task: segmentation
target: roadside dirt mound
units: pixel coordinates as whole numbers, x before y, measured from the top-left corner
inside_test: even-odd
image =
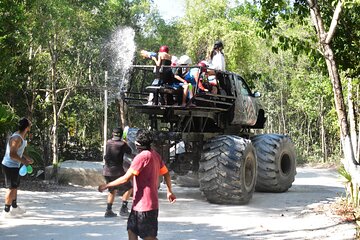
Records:
[[[86,190],[86,188],[81,186],[75,186],[67,184],[59,184],[52,181],[44,180],[37,178],[34,176],[25,176],[21,178],[21,180],[19,190],[38,192],[62,192],[71,191],[82,190]],[[4,179],[5,178],[1,177],[0,182],[0,186],[3,187],[5,186]]]

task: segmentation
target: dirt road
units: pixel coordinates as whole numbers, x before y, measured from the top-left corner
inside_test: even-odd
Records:
[[[175,186],[174,190],[178,198],[176,204],[171,204],[166,201],[165,187],[161,186],[160,193],[159,240],[203,240],[222,239],[226,240],[261,239],[354,239],[355,233],[355,225],[351,223],[346,223],[326,210],[329,202],[344,194],[344,188],[337,173],[333,170],[305,168],[298,168],[298,173],[293,186],[288,192],[279,194],[263,193],[255,193],[250,203],[244,206],[215,205],[207,203],[197,188],[184,188]],[[35,240],[53,240],[74,239],[78,240],[103,239],[127,239],[126,226],[126,219],[120,217],[108,219],[104,219],[106,193],[99,193],[93,188],[71,188],[71,191],[57,192],[41,192],[19,191],[19,201],[27,210],[26,216],[20,219],[0,220],[0,239]],[[0,187],[0,195],[3,199],[5,189]],[[119,201],[115,204],[114,209],[120,209]]]

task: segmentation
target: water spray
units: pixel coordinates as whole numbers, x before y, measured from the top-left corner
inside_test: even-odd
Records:
[[[135,31],[129,27],[119,27],[112,35],[110,40],[108,44],[108,48],[112,57],[112,65],[114,74],[120,76],[115,78],[110,78],[109,85],[111,86],[118,87],[119,92],[115,93],[120,95],[120,97],[124,97],[124,93],[127,91],[129,82],[129,73],[132,66],[136,47],[134,39],[135,35]]]

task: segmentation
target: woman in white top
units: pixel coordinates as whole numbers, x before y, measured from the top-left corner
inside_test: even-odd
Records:
[[[210,68],[212,68],[215,70],[225,71],[225,62],[224,53],[222,52],[223,48],[223,43],[220,41],[216,41],[210,55]]]
[[[209,75],[208,80],[211,86],[211,93],[216,94],[218,93],[218,89],[216,75],[216,71],[225,71],[225,59],[223,51],[222,53],[223,47],[223,43],[220,41],[216,41],[214,45],[213,49],[210,54],[210,56],[208,74]]]

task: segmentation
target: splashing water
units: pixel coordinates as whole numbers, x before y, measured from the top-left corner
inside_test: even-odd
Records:
[[[114,86],[114,85],[119,88],[119,93],[121,97],[128,88],[129,80],[129,71],[133,63],[134,56],[136,47],[134,39],[135,33],[133,29],[129,27],[120,27],[113,33],[110,40],[108,44],[108,49],[110,54],[111,60],[111,64],[113,69],[113,73],[117,76],[113,78],[109,77],[109,83]]]

